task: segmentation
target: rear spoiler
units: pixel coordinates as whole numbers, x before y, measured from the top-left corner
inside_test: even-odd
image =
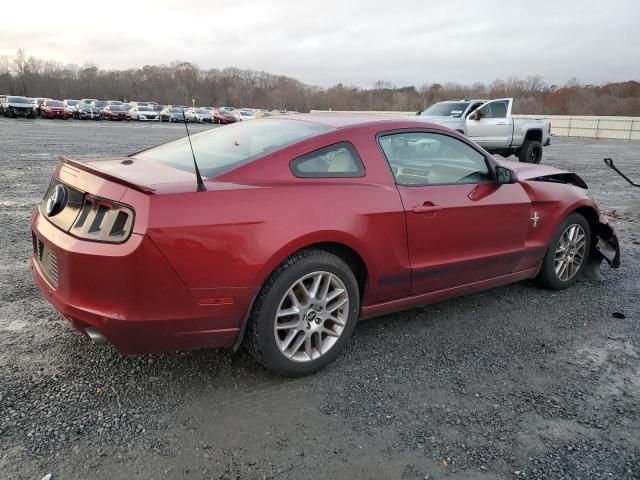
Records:
[[[66,164],[78,169],[82,170],[105,179],[115,182],[146,194],[154,194],[155,189],[145,186],[133,183],[125,179],[100,170],[87,164],[91,162],[83,162],[63,156],[58,156],[60,163]]]

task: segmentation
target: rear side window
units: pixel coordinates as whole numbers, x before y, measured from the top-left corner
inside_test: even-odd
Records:
[[[362,177],[365,173],[364,167],[360,158],[357,152],[351,143],[345,142],[341,142],[336,144],[320,149],[295,159],[290,164],[291,171],[296,177],[303,178],[341,178]]]

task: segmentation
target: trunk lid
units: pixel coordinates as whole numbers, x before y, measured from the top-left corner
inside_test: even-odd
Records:
[[[195,173],[185,171],[158,163],[131,157],[112,157],[96,160],[80,161],[68,158],[61,158],[62,166],[72,170],[81,170],[123,186],[134,189],[147,194],[180,193],[195,192],[197,188]]]

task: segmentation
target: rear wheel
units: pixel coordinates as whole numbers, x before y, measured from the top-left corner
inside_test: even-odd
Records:
[[[540,142],[533,140],[526,140],[521,147],[518,153],[518,157],[520,162],[539,164],[542,158],[542,151],[543,153],[542,145]]]
[[[560,226],[551,241],[542,263],[541,269],[536,279],[538,283],[548,288],[559,290],[571,286],[577,279],[587,263],[591,238],[591,233],[589,224],[583,216],[577,213],[571,213]]]
[[[347,343],[353,331],[359,312],[359,290],[354,274],[344,261],[332,254],[318,250],[305,250],[289,258],[268,279],[257,298],[250,317],[245,339],[245,345],[250,354],[266,368],[280,375],[291,377],[303,376],[315,372],[334,360]]]

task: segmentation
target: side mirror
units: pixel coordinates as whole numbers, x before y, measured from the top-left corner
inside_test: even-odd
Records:
[[[496,180],[498,184],[511,184],[516,182],[516,176],[515,172],[505,167],[499,165],[495,166]]]

